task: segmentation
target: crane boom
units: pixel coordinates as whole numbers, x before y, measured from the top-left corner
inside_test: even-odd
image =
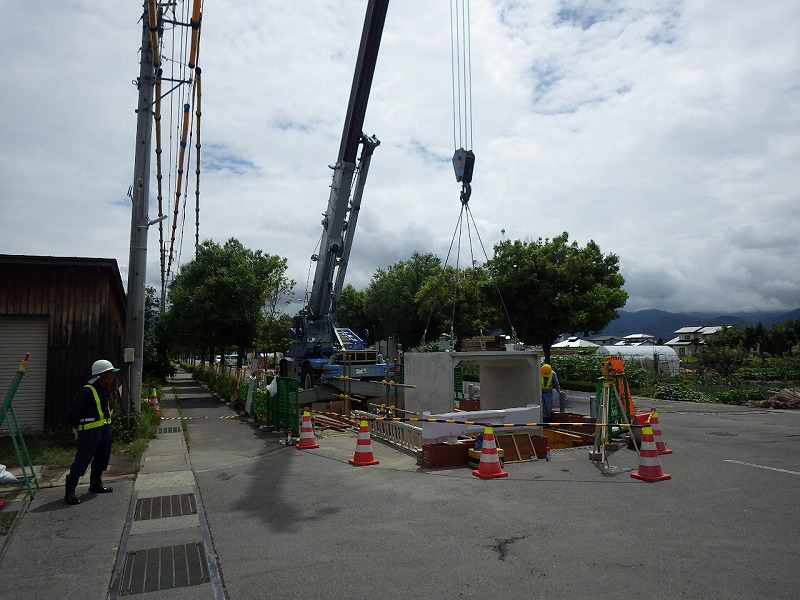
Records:
[[[389,0],[370,0],[367,8],[361,40],[337,162],[334,167],[334,174],[327,208],[322,221],[323,231],[314,279],[307,309],[309,316],[325,316],[331,309],[331,303],[337,299],[333,297],[334,285],[334,274],[339,260],[343,255],[345,244],[344,233],[351,187],[356,166],[356,155],[363,136],[363,126]],[[352,232],[348,237],[352,240]]]
[[[348,108],[339,153],[339,159],[348,162],[354,162],[356,157],[358,145],[360,143],[363,125],[383,30],[388,7],[389,0],[370,0],[367,8],[357,62],[354,74]]]
[[[335,313],[343,285],[367,174],[373,150],[381,143],[374,137],[363,134],[363,126],[389,0],[369,0],[366,12],[337,161],[333,167],[334,172],[327,207],[322,220],[323,231],[318,254],[311,258],[317,262],[313,282],[306,305],[294,319],[288,352],[280,362],[280,375],[300,378],[304,390],[313,389],[319,377],[345,375],[380,381],[390,378],[395,366],[385,362],[377,350],[366,348],[366,343],[351,330],[335,325]],[[359,144],[363,151],[356,164]]]

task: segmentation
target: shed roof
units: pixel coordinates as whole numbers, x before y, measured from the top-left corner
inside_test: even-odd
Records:
[[[71,267],[79,269],[93,268],[107,271],[115,291],[122,306],[126,307],[126,295],[116,259],[106,258],[76,257],[63,257],[28,255],[18,255],[0,254],[0,267],[6,266],[11,267],[31,267],[58,268]]]
[[[566,340],[552,345],[551,348],[597,348],[599,345],[589,341],[581,339],[577,337],[571,337]]]
[[[680,328],[673,333],[677,334],[681,334],[694,333],[699,332],[702,328],[702,326],[697,325],[693,326],[687,326]]]

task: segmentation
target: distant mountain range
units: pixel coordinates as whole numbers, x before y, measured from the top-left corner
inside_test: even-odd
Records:
[[[683,327],[692,326],[735,325],[742,328],[749,323],[755,324],[760,321],[765,327],[769,327],[776,323],[781,323],[788,320],[800,318],[800,308],[787,313],[763,312],[756,312],[725,314],[702,312],[674,313],[653,309],[632,312],[621,310],[617,311],[620,316],[609,324],[602,332],[584,337],[589,338],[600,336],[612,336],[621,337],[632,334],[639,333],[653,335],[658,340],[668,341],[675,336],[674,332]]]

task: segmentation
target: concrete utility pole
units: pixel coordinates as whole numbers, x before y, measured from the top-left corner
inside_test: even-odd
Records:
[[[143,28],[140,67],[140,73],[137,83],[139,92],[134,173],[132,189],[132,209],[128,274],[125,349],[125,377],[123,410],[126,414],[131,401],[137,412],[141,411],[142,372],[143,366],[144,310],[148,230],[150,223],[148,214],[149,208],[149,192],[151,145],[153,122],[152,116],[155,76],[151,38],[148,26],[147,9],[145,5],[143,16]]]

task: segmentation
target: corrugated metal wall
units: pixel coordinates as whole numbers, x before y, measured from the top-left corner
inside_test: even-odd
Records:
[[[112,259],[95,259],[15,256],[0,255],[0,315],[31,316],[46,317],[49,324],[47,362],[47,373],[44,396],[44,424],[46,428],[63,426],[65,413],[75,393],[90,377],[91,364],[97,359],[105,358],[117,364],[122,363],[125,321],[125,301],[116,261]]]
[[[19,369],[20,364],[26,353],[30,353],[31,357],[26,370],[11,404],[18,423],[25,431],[41,432],[44,425],[44,402],[46,386],[49,319],[45,317],[20,317],[0,315],[0,396],[4,397]],[[9,433],[5,425],[0,431],[0,436]]]

